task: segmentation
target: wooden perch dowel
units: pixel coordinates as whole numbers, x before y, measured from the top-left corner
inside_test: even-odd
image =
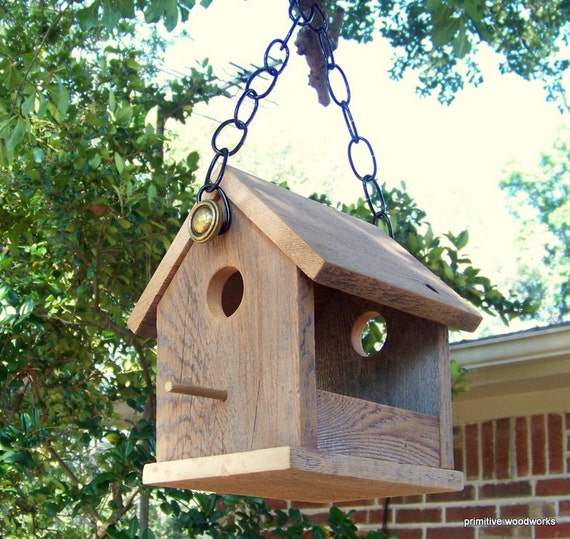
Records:
[[[165,391],[171,393],[183,394],[192,396],[196,396],[224,401],[227,399],[227,393],[225,390],[221,390],[210,388],[180,383],[171,381],[167,381],[165,384]]]

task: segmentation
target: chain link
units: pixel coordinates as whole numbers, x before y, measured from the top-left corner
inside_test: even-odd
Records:
[[[254,71],[249,77],[235,107],[233,117],[221,123],[213,134],[211,144],[214,156],[208,168],[203,186],[198,190],[197,201],[201,201],[204,192],[210,193],[217,192],[223,201],[226,216],[226,220],[220,232],[221,235],[229,229],[231,222],[231,212],[227,197],[220,184],[224,175],[229,156],[238,152],[245,142],[248,132],[248,128],[258,111],[259,101],[267,97],[273,90],[279,77],[287,65],[290,55],[289,42],[296,27],[308,27],[317,34],[319,44],[323,57],[327,88],[333,102],[341,108],[350,139],[347,150],[349,164],[355,176],[362,184],[365,199],[372,215],[372,222],[375,226],[379,221],[384,224],[389,234],[393,239],[393,231],[384,196],[376,178],[377,164],[373,148],[368,140],[359,134],[350,108],[351,92],[347,77],[343,69],[334,61],[334,46],[328,34],[328,20],[322,8],[315,2],[304,7],[308,0],[289,0],[289,16],[292,24],[284,38],[271,41],[265,50],[263,66]],[[356,165],[354,152],[358,146],[369,155],[369,172],[364,172]],[[232,147],[220,144],[223,131],[228,137],[232,127],[239,137]],[[343,86],[338,92],[330,79],[334,73]],[[241,111],[246,101],[253,107],[249,113]],[[212,177],[217,164],[220,164],[216,177]],[[282,55],[277,59],[275,53]]]
[[[356,178],[361,181],[366,202],[372,215],[372,224],[382,222],[385,226],[389,235],[393,238],[393,230],[384,196],[376,178],[377,172],[377,163],[373,148],[368,140],[359,134],[350,107],[351,94],[349,82],[344,71],[336,62],[334,58],[334,47],[328,32],[328,20],[322,8],[315,2],[307,9],[303,10],[300,0],[290,0],[290,6],[289,13],[303,13],[301,17],[306,25],[316,32],[323,57],[323,61],[326,77],[326,84],[331,98],[341,109],[350,138],[347,149],[349,164]],[[363,172],[357,167],[354,153],[359,146],[368,154],[370,162],[368,172]],[[332,79],[334,74],[341,84],[334,85]]]
[[[211,144],[214,154],[207,171],[203,186],[199,190],[197,196],[197,202],[201,201],[204,192],[211,193],[217,192],[223,202],[226,215],[226,219],[220,233],[221,235],[228,230],[231,224],[231,212],[227,197],[220,184],[223,178],[229,157],[238,152],[245,142],[248,132],[248,127],[256,115],[259,107],[259,101],[267,97],[275,87],[278,78],[286,67],[290,55],[289,42],[295,28],[299,22],[299,17],[291,16],[292,25],[283,39],[275,39],[270,42],[265,51],[263,66],[252,73],[249,77],[235,107],[233,117],[221,123],[215,131],[212,137]],[[222,132],[227,138],[232,129],[239,137],[232,147],[222,144]],[[244,106],[247,101],[252,107],[248,113]],[[212,177],[217,165],[219,165],[216,176]],[[280,53],[280,58],[275,57]]]

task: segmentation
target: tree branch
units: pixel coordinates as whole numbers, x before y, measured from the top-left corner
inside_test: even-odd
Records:
[[[105,539],[107,536],[107,529],[111,526],[115,524],[134,506],[134,502],[140,491],[140,487],[137,487],[125,505],[124,505],[118,510],[114,511],[111,517],[105,522],[99,525],[96,532],[95,539]]]
[[[28,77],[40,54],[50,33],[55,29],[60,22],[64,14],[71,4],[67,4],[62,10],[58,12],[55,18],[43,35],[41,41],[35,50],[34,55],[26,70],[14,95],[15,95],[11,108],[13,112],[17,99],[22,89],[28,78]]]
[[[318,102],[322,105],[327,107],[330,102],[329,92],[326,81],[327,77],[326,60],[320,45],[318,34],[309,26],[304,26],[298,33],[295,43],[299,55],[305,56],[309,69],[309,85],[317,90]],[[337,48],[339,35],[344,15],[344,11],[340,8],[336,8],[333,20],[328,27],[328,34],[333,52]],[[311,5],[316,4],[322,9],[327,17],[322,0],[315,2],[305,2],[306,6],[302,6],[303,9],[310,9]],[[319,26],[319,20],[314,23]]]

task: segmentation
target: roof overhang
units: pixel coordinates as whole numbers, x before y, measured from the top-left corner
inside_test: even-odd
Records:
[[[224,174],[223,185],[233,211],[237,209],[309,278],[318,284],[373,301],[392,308],[454,328],[471,331],[478,327],[482,317],[477,310],[424,266],[401,246],[376,227],[275,185],[228,166]],[[158,305],[182,261],[193,244],[185,222],[147,286],[130,316],[128,324],[133,333],[148,337],[156,337],[156,313]],[[232,229],[223,239],[231,238]],[[219,236],[212,241],[223,241]]]

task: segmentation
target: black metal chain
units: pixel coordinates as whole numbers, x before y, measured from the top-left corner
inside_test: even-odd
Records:
[[[284,39],[275,39],[267,46],[264,56],[264,65],[251,74],[242,93],[237,102],[233,117],[221,123],[213,134],[211,144],[215,154],[207,171],[205,180],[196,197],[199,203],[204,192],[211,193],[218,192],[223,202],[226,215],[226,220],[220,232],[222,234],[229,229],[231,222],[231,211],[227,197],[220,184],[222,180],[229,157],[237,153],[244,143],[247,136],[249,125],[257,113],[260,100],[266,98],[274,88],[289,59],[290,51],[288,43],[296,27],[308,27],[317,34],[322,55],[326,76],[326,84],[331,98],[341,108],[350,138],[348,146],[348,158],[350,166],[357,179],[361,181],[365,199],[372,215],[372,223],[376,225],[380,221],[385,225],[389,234],[393,239],[393,230],[384,196],[377,179],[377,163],[373,148],[368,140],[359,134],[349,106],[351,97],[350,87],[344,70],[335,62],[333,51],[334,47],[328,33],[328,20],[322,8],[315,1],[309,8],[303,8],[300,0],[289,0],[289,16],[292,24]],[[231,149],[226,146],[220,147],[219,138],[224,130],[230,126],[240,131],[239,139]],[[363,173],[355,164],[354,151],[360,145],[367,151],[370,157],[369,171]],[[340,98],[331,81],[331,73],[337,73],[344,85],[344,95]],[[253,107],[247,116],[242,117],[242,107],[246,101],[251,102]],[[270,82],[265,81],[266,87],[257,89],[253,87],[268,74]],[[213,171],[218,163],[220,164],[216,177],[212,178]],[[281,58],[275,59],[273,52],[281,53]]]
[[[215,154],[209,166],[204,183],[197,193],[197,202],[201,201],[204,192],[210,193],[217,192],[223,201],[226,219],[219,234],[223,234],[229,229],[231,222],[231,211],[227,197],[220,184],[223,178],[229,157],[238,152],[246,140],[249,126],[258,111],[259,101],[267,97],[275,87],[278,78],[286,66],[291,52],[288,44],[300,17],[292,18],[293,22],[284,39],[275,39],[268,44],[264,56],[263,67],[257,69],[249,76],[244,90],[238,100],[232,118],[221,123],[213,134],[211,144]],[[233,147],[221,146],[220,142],[221,132],[232,127],[240,133],[239,139]],[[247,113],[242,110],[246,102],[251,103],[252,109]],[[219,162],[220,166],[214,179],[213,173]],[[281,55],[277,59],[274,54]]]
[[[341,108],[350,138],[348,146],[348,159],[352,170],[357,179],[361,181],[365,199],[372,215],[372,223],[377,224],[379,220],[384,223],[391,238],[393,238],[393,230],[384,196],[377,179],[377,164],[374,151],[368,139],[359,134],[350,108],[351,92],[347,77],[343,69],[335,61],[333,51],[334,47],[328,32],[329,25],[327,17],[322,8],[315,2],[308,8],[303,10],[301,6],[301,0],[290,0],[289,14],[301,18],[300,26],[308,26],[317,34],[322,54],[326,76],[326,83],[331,99]],[[363,147],[370,157],[370,164],[367,172],[360,171],[355,163],[354,152],[358,146]],[[332,83],[331,76],[335,72],[342,82],[344,92],[341,98]]]

